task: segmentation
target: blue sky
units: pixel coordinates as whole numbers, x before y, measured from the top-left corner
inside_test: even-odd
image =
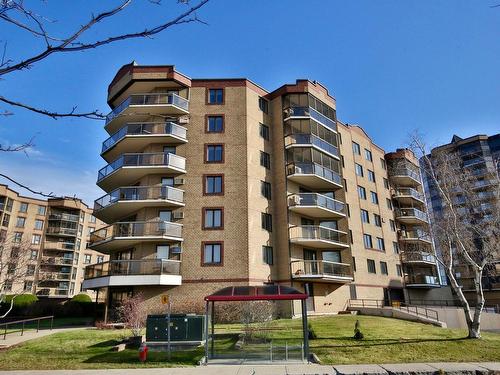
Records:
[[[133,60],[141,64],[174,64],[178,70],[193,78],[220,77],[247,77],[269,90],[299,78],[318,80],[328,87],[337,100],[337,115],[342,121],[362,125],[378,145],[388,150],[404,146],[411,131],[418,129],[432,146],[449,141],[454,132],[464,137],[478,133],[493,134],[500,129],[500,8],[490,8],[496,1],[464,0],[403,1],[399,0],[310,0],[306,1],[262,0],[242,1],[212,0],[197,14],[209,24],[187,24],[170,29],[153,39],[129,41],[82,53],[54,55],[29,70],[8,75],[0,83],[0,92],[11,99],[24,101],[36,106],[61,111],[69,110],[76,104],[81,111],[93,110],[110,111],[105,102],[107,86],[119,67]],[[99,156],[100,146],[106,135],[101,122],[83,119],[61,119],[57,121],[16,108],[15,115],[0,119],[0,144],[16,144],[35,136],[35,148],[24,154],[1,154],[0,170],[38,190],[82,197],[88,204],[103,194],[95,185],[97,170],[106,164]],[[163,0],[161,8],[144,0],[135,0],[135,4],[110,22],[100,25],[90,33],[87,40],[153,25],[183,9],[175,0]],[[93,9],[95,13],[114,2],[73,0],[65,1],[35,2],[40,13],[56,21],[49,27],[63,35],[85,21]],[[42,42],[0,23],[0,40],[8,40],[8,57],[17,60],[43,48]]]

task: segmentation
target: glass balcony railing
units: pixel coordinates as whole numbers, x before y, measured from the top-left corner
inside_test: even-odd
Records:
[[[297,193],[299,194],[294,194],[289,197],[289,206],[292,207],[298,206],[299,207],[306,207],[315,206],[340,213],[341,214],[345,214],[345,204],[342,202],[318,193]]]
[[[153,200],[168,200],[180,203],[184,203],[184,191],[173,187],[165,186],[140,186],[136,187],[122,187],[114,190],[108,194],[98,199],[94,203],[94,210],[98,211],[108,206],[120,201],[130,201]]]
[[[90,241],[92,246],[95,243],[113,239],[114,238],[152,237],[169,237],[182,238],[182,225],[166,221],[138,221],[136,222],[118,222],[95,231],[90,234]]]
[[[73,259],[71,258],[57,257],[51,257],[46,256],[42,257],[41,263],[45,265],[72,265],[73,263]]]
[[[284,119],[295,117],[307,117],[311,118],[332,130],[337,132],[337,128],[335,120],[333,120],[319,112],[311,107],[289,107],[284,110]]]
[[[353,274],[350,265],[345,263],[341,263],[319,260],[297,260],[291,262],[291,268],[292,276],[296,278],[311,276],[348,278],[352,278]]]
[[[171,105],[179,108],[185,111],[188,111],[189,105],[189,101],[185,99],[174,93],[151,93],[147,94],[134,94],[130,96],[126,99],[120,104],[111,111],[106,117],[106,124],[107,124],[122,113],[127,107],[132,106],[136,106],[167,105]]]
[[[132,153],[128,154],[124,154],[111,163],[99,170],[98,177],[98,182],[100,181],[115,171],[123,167],[169,166],[183,170],[185,169],[185,158],[179,156],[174,154],[166,153]]]
[[[407,196],[410,196],[422,201],[424,201],[424,195],[417,190],[412,188],[399,188],[395,190],[393,194],[395,198]]]
[[[406,252],[406,251],[401,253],[401,260],[403,263],[408,262],[418,262],[435,263],[436,261],[435,256],[432,254],[427,253],[423,252]]]
[[[74,228],[70,228],[59,226],[50,226],[48,227],[47,228],[47,234],[52,235],[59,235],[76,236],[78,231],[78,229]]]
[[[425,285],[434,286],[439,285],[439,279],[437,276],[429,275],[422,275],[416,274],[418,275],[405,275],[404,280],[405,284],[410,285]]]
[[[339,151],[337,147],[313,134],[291,134],[285,137],[285,146],[288,146],[296,144],[299,145],[308,145],[315,146],[324,151],[332,155],[339,157]]]
[[[149,260],[116,260],[90,265],[85,268],[85,279],[90,279],[99,277],[112,276],[143,275],[180,275],[180,268],[181,262],[176,260],[158,259],[153,259]]]
[[[303,175],[315,175],[322,178],[326,179],[338,185],[342,185],[342,179],[339,173],[315,163],[309,162],[310,163],[298,162],[287,164],[287,175],[292,175],[296,174]]]
[[[347,233],[337,230],[321,226],[309,225],[304,225],[300,226],[297,226],[290,228],[290,238],[293,240],[315,240],[333,242],[340,243],[346,245],[348,242]]]
[[[400,238],[404,240],[418,240],[431,241],[431,238],[429,233],[422,230],[402,230],[400,233]]]
[[[419,182],[421,181],[420,178],[420,173],[411,169],[407,168],[397,168],[397,169],[393,171],[392,170],[390,174],[395,177],[397,176],[400,177],[409,177]]]
[[[426,213],[415,208],[399,208],[395,210],[395,215],[397,218],[402,217],[416,217],[416,218],[427,222],[428,218]]]
[[[75,249],[75,243],[70,242],[52,241],[45,241],[44,246],[45,249],[67,250],[71,251]]]
[[[186,140],[187,134],[187,130],[186,128],[171,122],[165,123],[131,123],[127,124],[102,143],[102,153],[104,153],[122,139],[127,136],[150,135],[171,135]]]
[[[50,213],[49,216],[49,220],[71,221],[75,222],[79,222],[80,217],[79,215],[64,213]]]

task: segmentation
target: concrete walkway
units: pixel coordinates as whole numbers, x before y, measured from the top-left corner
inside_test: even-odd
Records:
[[[490,363],[431,363],[368,365],[341,365],[335,366],[305,365],[275,365],[263,366],[255,365],[223,366],[217,365],[192,368],[182,368],[134,369],[88,370],[8,371],[0,372],[3,375],[23,374],[28,375],[61,375],[65,374],[78,375],[183,375],[410,375],[434,375],[438,374],[471,375],[487,375],[500,374],[500,362]]]
[[[49,329],[42,329],[36,333],[36,330],[26,330],[22,336],[21,336],[20,332],[11,333],[6,335],[6,339],[4,341],[2,332],[0,330],[0,349],[6,349],[19,344],[30,340],[39,338],[53,334],[61,332],[71,331],[72,330],[88,328],[89,327],[70,327],[66,328],[55,328],[51,330]]]

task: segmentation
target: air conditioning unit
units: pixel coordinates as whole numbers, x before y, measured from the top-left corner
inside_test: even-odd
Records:
[[[170,249],[170,253],[173,254],[181,254],[182,252],[182,248],[179,246],[174,246],[176,247],[171,247]]]
[[[178,123],[181,124],[188,124],[189,122],[189,117],[185,116],[182,116],[184,117],[180,117],[178,120]]]
[[[174,185],[184,185],[185,183],[185,179],[181,178],[175,178],[174,181]]]
[[[176,212],[173,213],[173,218],[176,219],[183,219],[184,217],[184,212],[180,211]]]

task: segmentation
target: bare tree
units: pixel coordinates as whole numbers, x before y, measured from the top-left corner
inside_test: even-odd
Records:
[[[121,322],[123,322],[127,328],[131,329],[132,336],[140,336],[143,328],[145,327],[147,315],[147,310],[145,307],[145,301],[143,295],[139,293],[129,297],[125,298],[117,309],[117,312]]]
[[[500,202],[500,184],[498,160],[486,169],[464,166],[460,155],[450,150],[437,150],[430,155],[420,135],[416,134],[412,136],[412,147],[420,154],[423,172],[427,177],[430,189],[436,192],[442,204],[442,210],[435,211],[431,222],[434,240],[442,254],[437,260],[442,264],[450,283],[464,310],[470,338],[481,338],[480,330],[481,316],[485,303],[483,288],[483,279],[491,267],[499,260],[500,222],[499,216]],[[475,291],[475,303],[471,306],[462,289],[466,286]],[[469,285],[464,285],[468,276],[473,280]]]

